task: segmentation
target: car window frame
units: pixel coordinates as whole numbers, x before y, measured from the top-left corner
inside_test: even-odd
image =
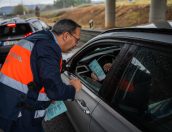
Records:
[[[134,45],[132,45],[132,43],[128,41],[126,41],[124,46],[123,48],[116,59],[113,63],[112,69],[110,73],[109,71],[109,75],[108,73],[107,76],[104,82],[103,83],[102,89],[102,93],[105,93],[105,96],[101,95],[102,100],[106,102],[109,105],[111,105],[111,102],[113,97],[115,93],[117,88],[114,89],[114,85],[117,85],[119,82],[120,81],[115,78],[121,77],[123,72],[120,71],[125,68],[126,61],[127,63],[128,61],[128,57],[129,59],[132,53],[133,53],[136,48],[136,46]],[[113,83],[111,84],[109,84],[109,82]],[[109,81],[109,80],[113,80],[113,81]]]
[[[67,63],[67,64],[70,68],[69,72],[70,71],[74,71],[75,68],[74,68],[77,61],[83,57],[85,55],[86,55],[88,50],[92,48],[97,46],[97,44],[98,42],[101,46],[106,45],[105,43],[107,43],[108,46],[108,42],[109,43],[112,43],[110,44],[109,45],[115,46],[114,45],[113,43],[123,44],[123,47],[121,49],[122,51],[125,44],[127,42],[125,41],[110,39],[104,39],[106,40],[101,40],[95,41],[92,43],[90,43],[85,46],[70,59]],[[90,90],[99,97],[103,99],[101,96],[90,88],[87,88]],[[85,83],[85,82],[81,80],[81,82],[85,85],[87,86],[85,87],[90,87],[86,84]],[[129,48],[127,47],[129,46],[125,47],[125,51],[121,52],[123,53],[121,54],[126,53],[126,48]]]

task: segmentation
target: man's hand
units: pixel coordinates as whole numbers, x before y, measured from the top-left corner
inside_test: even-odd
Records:
[[[80,91],[82,87],[81,83],[79,79],[72,79],[69,81],[70,85],[72,85],[74,87],[77,92],[79,92]]]

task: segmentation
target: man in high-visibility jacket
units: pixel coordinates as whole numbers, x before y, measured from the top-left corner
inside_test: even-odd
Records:
[[[44,30],[38,32],[33,34],[26,38],[21,40],[11,48],[3,65],[0,72],[0,128],[4,130],[4,132],[39,132],[43,131],[41,123],[43,118],[45,114],[45,110],[49,105],[52,100],[61,100],[74,99],[75,93],[81,89],[81,85],[80,80],[76,79],[70,80],[68,85],[62,82],[60,73],[62,68],[62,56],[61,52],[66,52],[75,47],[78,42],[80,38],[80,32],[81,26],[75,22],[69,19],[63,19],[58,22],[53,26],[52,31]]]

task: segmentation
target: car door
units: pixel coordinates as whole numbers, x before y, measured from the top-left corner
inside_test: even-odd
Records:
[[[130,48],[130,46],[128,45],[124,45],[122,49],[118,55],[113,63],[113,66],[111,70],[107,76],[103,84],[103,86],[101,90],[101,92],[99,92],[99,96],[101,97],[101,100],[95,109],[92,114],[92,118],[90,126],[90,132],[120,132],[118,131],[127,132],[131,132],[131,131],[135,132],[139,132],[141,131],[128,121],[116,111],[112,108],[110,104],[114,95],[116,90],[115,87],[119,82],[120,79],[115,78],[118,77],[122,76],[120,75],[119,75],[117,71],[121,71],[121,69],[126,66],[125,62],[126,63],[130,57],[130,55],[134,49],[129,50]]]
[[[68,65],[68,70],[66,71],[62,74],[62,78],[64,82],[68,82],[70,76],[77,77],[82,80],[81,81],[82,85],[82,89],[80,92],[76,93],[75,100],[71,102],[72,101],[67,101],[65,102],[68,110],[68,115],[73,125],[78,132],[88,132],[90,127],[90,123],[92,118],[92,114],[97,105],[100,101],[101,100],[98,95],[98,91],[96,91],[96,86],[100,85],[100,84],[93,81],[88,77],[84,76],[84,77],[81,75],[86,75],[90,74],[90,70],[88,67],[88,63],[91,59],[107,54],[107,52],[109,53],[113,52],[118,53],[119,51],[119,44],[116,44],[112,42],[103,41],[99,41],[92,43],[89,44],[83,48],[73,57],[69,60]],[[113,49],[113,51],[111,47],[115,48]]]
[[[79,93],[77,92],[75,96],[75,100],[73,101],[66,101],[65,103],[67,107],[68,112],[67,113],[68,116],[71,121],[72,124],[77,132],[88,132],[89,130],[89,126],[91,119],[91,114],[92,112],[95,108],[100,99],[95,96],[86,86],[82,85],[82,89]],[[68,81],[68,77],[67,73],[65,73],[62,75],[62,79],[66,82]]]
[[[93,113],[92,114],[92,118],[90,126],[90,132],[121,132],[141,132],[141,131],[128,121],[126,119],[113,109],[105,102],[101,100],[98,105],[95,109]]]
[[[138,46],[131,45],[128,54],[126,51],[126,56],[123,56],[122,60],[120,59],[120,63],[126,65],[119,65],[114,66],[110,75],[111,81],[107,80],[108,84],[104,89],[103,94],[105,94],[103,98],[95,109],[92,115],[92,121],[90,126],[91,132],[98,131],[107,131],[111,132],[120,131],[126,132],[131,131],[149,131],[164,132],[162,131],[170,132],[172,129],[171,125],[172,117],[172,91],[171,87],[172,77],[172,72],[171,68],[172,64],[172,58],[171,54],[172,50],[172,47],[162,43],[162,45],[151,45],[151,43],[145,42],[146,43],[140,42]],[[111,89],[115,89],[115,92],[111,94],[106,91],[111,91]],[[116,67],[120,67],[120,68],[115,71]],[[114,83],[117,80],[118,83]],[[120,79],[115,79],[117,77]]]

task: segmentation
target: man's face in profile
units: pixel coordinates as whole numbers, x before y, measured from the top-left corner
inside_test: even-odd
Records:
[[[77,44],[80,39],[80,32],[81,28],[77,27],[74,32],[71,33],[67,32],[66,35],[67,35],[64,46],[62,50],[63,52],[67,52],[74,48]]]

